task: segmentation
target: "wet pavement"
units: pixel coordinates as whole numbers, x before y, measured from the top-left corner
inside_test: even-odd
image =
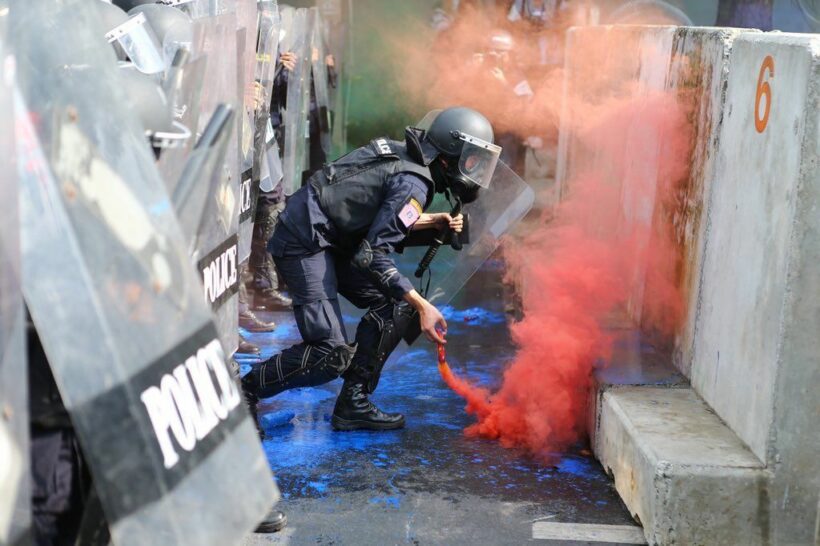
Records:
[[[582,444],[569,453],[558,455],[553,465],[541,463],[519,451],[504,448],[495,442],[464,437],[462,430],[473,421],[464,411],[464,402],[446,387],[438,375],[434,346],[422,339],[411,347],[401,346],[389,361],[373,400],[385,410],[405,412],[408,426],[401,431],[336,433],[331,430],[330,417],[342,380],[317,388],[289,391],[260,404],[260,419],[268,437],[263,444],[284,499],[279,506],[289,517],[289,528],[276,535],[252,535],[245,544],[520,544],[532,541],[533,524],[540,521],[634,525],[605,472]],[[500,269],[496,262],[477,274],[445,312],[449,325],[448,361],[454,370],[483,386],[496,387],[505,365],[514,354],[503,304]],[[248,334],[248,339],[261,346],[264,358],[300,339],[289,313],[261,314],[280,324],[274,334]],[[346,317],[349,334],[355,332],[356,317]]]

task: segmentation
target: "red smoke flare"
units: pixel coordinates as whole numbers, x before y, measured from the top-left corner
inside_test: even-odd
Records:
[[[513,279],[523,300],[524,319],[510,328],[518,350],[496,393],[476,387],[452,373],[440,347],[438,368],[447,385],[467,401],[466,410],[478,419],[466,431],[466,435],[498,440],[503,446],[523,448],[540,458],[561,451],[584,437],[588,394],[594,367],[609,358],[614,340],[608,328],[614,320],[633,319],[635,327],[668,336],[673,334],[684,313],[680,292],[680,254],[670,222],[681,208],[680,188],[687,182],[694,138],[690,120],[691,90],[662,91],[640,78],[638,72],[655,63],[662,76],[669,65],[669,51],[658,51],[654,57],[638,33],[607,37],[606,33],[585,36],[582,46],[573,46],[571,66],[563,66],[565,28],[577,23],[571,10],[551,28],[537,29],[529,24],[506,22],[506,12],[493,13],[469,7],[461,12],[452,27],[437,36],[431,49],[417,48],[419,29],[413,29],[412,36],[389,35],[383,38],[395,55],[397,79],[407,100],[430,109],[462,104],[478,109],[491,120],[498,136],[548,150],[557,147],[559,119],[570,123],[560,128],[572,135],[571,160],[559,205],[541,220],[526,225],[527,236],[504,242],[509,281]],[[497,66],[487,53],[489,36],[500,29],[513,33],[516,47],[505,64]],[[531,92],[517,94],[510,91],[525,79]]]
[[[467,435],[499,440],[505,447],[521,447],[540,457],[563,449],[583,438],[588,394],[593,368],[610,355],[612,340],[605,327],[613,314],[624,314],[632,299],[636,274],[644,273],[644,328],[671,334],[681,315],[681,301],[675,283],[676,250],[668,226],[658,213],[653,225],[626,222],[622,214],[623,186],[613,183],[632,156],[622,150],[622,120],[639,114],[643,130],[665,142],[658,164],[657,187],[651,187],[653,197],[660,203],[672,198],[674,183],[686,177],[690,134],[685,109],[674,94],[661,93],[609,102],[602,107],[589,134],[601,154],[610,154],[607,172],[590,170],[570,181],[571,193],[559,207],[553,224],[539,223],[524,240],[505,244],[505,255],[509,268],[521,278],[524,319],[510,327],[519,352],[505,371],[500,389],[494,393],[475,387],[453,374],[440,358],[439,370],[449,387],[468,401],[466,410],[479,420],[465,431]],[[631,180],[631,191],[650,191],[643,186],[649,180]]]
[[[675,191],[688,176],[692,137],[686,97],[677,92],[642,89],[637,82],[620,81],[617,88],[592,101],[572,96],[570,107],[578,111],[571,128],[581,149],[592,150],[590,163],[577,167],[566,184],[569,191],[555,211],[555,221],[526,226],[530,234],[523,239],[505,242],[504,255],[522,294],[524,319],[510,328],[518,350],[514,360],[504,373],[501,386],[495,394],[475,386],[453,374],[440,357],[439,369],[446,384],[467,401],[466,410],[477,417],[477,422],[466,429],[466,435],[497,440],[505,447],[520,447],[541,458],[563,450],[584,437],[592,373],[597,363],[607,361],[612,349],[612,335],[606,330],[613,317],[632,315],[643,329],[670,335],[684,313],[677,288],[676,267],[679,253],[672,236],[668,210],[675,207]],[[651,203],[655,210],[648,219],[636,219],[632,211],[645,202]],[[634,167],[644,161],[654,168],[647,170]]]

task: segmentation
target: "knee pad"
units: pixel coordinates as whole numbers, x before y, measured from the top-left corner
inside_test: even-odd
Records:
[[[288,389],[321,385],[339,377],[348,369],[356,352],[356,346],[341,344],[330,348],[320,345],[301,344],[290,348],[262,363],[254,365],[250,373],[243,378],[243,386],[261,398],[267,398]]]
[[[366,383],[369,392],[373,392],[377,386],[383,366],[402,338],[408,327],[412,324],[413,316],[413,309],[405,302],[397,304],[391,302],[380,307],[372,309],[365,314],[357,330],[356,342],[360,349],[354,358],[351,367],[351,372],[355,374]]]

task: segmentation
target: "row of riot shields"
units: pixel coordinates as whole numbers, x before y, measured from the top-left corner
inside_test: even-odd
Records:
[[[193,42],[186,58],[170,71],[164,81],[179,123],[192,129],[194,135],[189,141],[162,154],[158,162],[168,190],[182,200],[173,202],[189,242],[192,259],[200,268],[205,286],[205,293],[214,311],[221,341],[231,351],[236,348],[239,266],[249,258],[259,191],[272,192],[281,179],[286,196],[301,188],[309,173],[310,157],[311,115],[316,123],[324,154],[330,153],[335,89],[330,83],[328,33],[320,10],[279,6],[272,0],[215,3],[209,0],[196,0],[183,5],[194,21]],[[203,160],[204,150],[222,150],[216,142],[201,142],[219,106],[229,107],[234,115],[233,125],[219,137],[231,142],[222,161]],[[283,67],[276,64],[281,52],[291,52],[296,58],[295,68],[283,75]],[[274,86],[278,77],[285,82],[285,104],[273,104]],[[207,165],[215,171],[191,175]],[[215,274],[225,262],[229,266],[224,275]],[[177,188],[184,179],[187,186]]]
[[[281,15],[281,33],[280,50],[290,52],[296,56],[296,66],[288,75],[286,104],[283,113],[282,133],[283,151],[283,181],[285,194],[290,195],[302,186],[311,173],[311,138],[318,138],[323,154],[331,154],[335,118],[334,113],[337,97],[336,68],[337,58],[334,50],[329,45],[329,28],[319,7],[298,9],[284,6],[280,9]]]
[[[240,58],[255,57],[253,44],[242,43],[242,30],[255,37],[257,17],[245,17],[250,29],[240,26],[237,5],[204,0],[181,4],[195,23],[191,47],[158,77],[170,98],[176,123],[189,127],[191,138],[171,148],[153,149],[123,87],[116,53],[99,30],[104,22],[88,0],[47,0],[43,2],[13,2],[8,13],[8,41],[16,58],[16,91],[0,84],[0,156],[4,212],[0,234],[0,356],[0,393],[4,409],[0,421],[0,542],[11,541],[26,527],[25,441],[24,361],[20,342],[22,314],[17,279],[89,466],[115,544],[230,544],[239,542],[263,518],[277,495],[255,428],[247,417],[230,356],[235,348],[236,318],[234,279],[239,259],[241,149],[237,144],[247,73],[239,69]],[[19,225],[22,275],[15,268],[14,226]],[[11,65],[0,56],[4,85],[10,81]],[[14,220],[13,205],[19,189],[20,222]],[[8,182],[9,173],[18,175],[19,183]],[[4,162],[16,158],[16,171]],[[7,115],[13,96],[14,116]],[[7,136],[14,135],[12,153]]]
[[[260,520],[277,495],[252,424],[247,421],[234,378],[240,265],[249,257],[258,191],[272,191],[281,179],[287,195],[302,186],[309,164],[312,113],[324,153],[329,154],[340,100],[329,58],[333,55],[340,71],[343,22],[339,0],[322,0],[315,9],[280,7],[275,0],[191,0],[133,7],[112,30],[100,3],[83,0],[49,0],[13,3],[0,11],[0,138],[0,193],[6,206],[0,233],[0,402],[5,410],[0,417],[0,544],[27,535],[29,507],[23,296],[87,459],[115,544],[234,544]],[[167,132],[150,131],[123,90],[125,72],[143,71],[160,90],[174,125]],[[296,54],[296,67],[285,76],[286,102],[272,116],[274,85],[283,68],[276,63],[284,50]],[[12,85],[15,63],[2,55],[4,45],[16,55],[17,81]],[[154,48],[140,51],[138,40]],[[11,204],[20,202],[19,218]]]

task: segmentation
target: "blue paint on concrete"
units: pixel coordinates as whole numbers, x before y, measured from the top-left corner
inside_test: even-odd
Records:
[[[322,502],[320,512],[351,510],[351,502],[402,512],[402,518],[413,503],[405,500],[420,493],[438,498],[487,497],[503,502],[541,503],[546,499],[561,498],[574,506],[581,504],[597,510],[594,495],[588,501],[579,491],[594,486],[611,493],[608,479],[590,456],[564,455],[556,466],[544,465],[521,451],[502,448],[498,442],[466,437],[462,431],[474,421],[464,410],[464,401],[447,388],[439,376],[434,346],[420,338],[412,347],[401,347],[388,362],[372,400],[384,410],[404,413],[408,424],[404,430],[385,432],[334,432],[329,422],[342,380],[318,387],[289,391],[259,403],[260,422],[267,433],[263,446],[284,498],[294,502],[314,499]],[[479,290],[469,297],[469,306],[456,301],[443,309],[449,324],[448,361],[457,372],[478,385],[494,390],[516,350],[511,342],[502,303],[482,299],[496,290]],[[288,314],[263,317],[280,324],[274,334],[248,334],[248,340],[261,346],[263,359],[300,340]],[[356,316],[346,315],[349,333],[355,331]],[[240,358],[239,363],[245,372],[255,358]],[[340,495],[347,499],[342,507],[337,503]]]
[[[465,323],[471,326],[487,327],[504,324],[507,320],[504,313],[494,312],[482,307],[473,307],[465,309],[457,309],[449,305],[445,306],[440,309],[445,318],[448,322],[448,326],[454,325],[453,323]]]
[[[368,500],[372,504],[384,505],[384,506],[397,509],[401,507],[401,498],[398,496],[384,496],[380,497],[373,497]]]
[[[557,465],[558,470],[563,473],[571,474],[582,477],[586,477],[592,475],[598,471],[597,463],[595,463],[592,459],[571,455],[563,457]]]

